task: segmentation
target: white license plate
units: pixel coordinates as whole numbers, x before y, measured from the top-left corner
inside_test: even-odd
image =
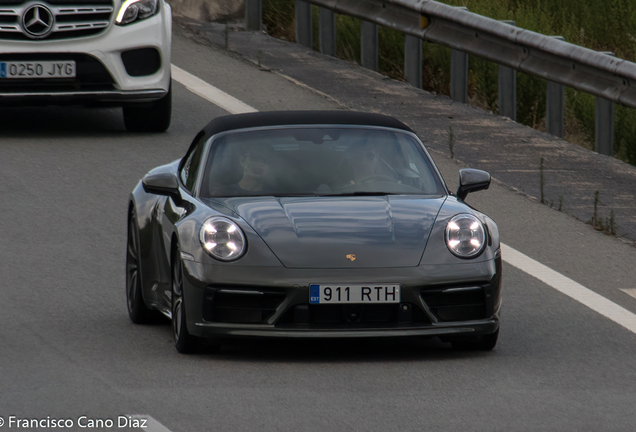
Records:
[[[0,62],[0,78],[5,79],[17,79],[52,78],[72,78],[76,77],[76,61],[30,61],[28,62]]]
[[[310,287],[310,304],[326,304],[347,303],[354,304],[387,303],[398,303],[401,301],[400,284],[358,284],[354,285],[332,284],[312,284]]]

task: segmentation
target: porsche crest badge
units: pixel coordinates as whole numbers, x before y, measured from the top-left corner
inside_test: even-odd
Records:
[[[347,254],[346,257],[348,259],[351,261],[355,261],[356,257],[355,254]]]

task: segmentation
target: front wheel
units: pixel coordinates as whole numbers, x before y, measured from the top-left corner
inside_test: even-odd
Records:
[[[170,128],[172,112],[172,96],[171,85],[166,95],[162,98],[147,105],[132,105],[124,106],[123,110],[124,122],[127,130],[131,132],[163,132]]]
[[[136,324],[148,324],[153,322],[155,318],[155,313],[146,306],[141,290],[141,274],[139,249],[139,230],[137,227],[137,219],[134,208],[128,216],[128,239],[126,246],[126,303],[128,306],[128,314],[130,320]]]
[[[136,214],[133,208],[130,213],[128,218],[126,266],[126,283],[127,305],[129,316],[132,322],[136,324],[145,324],[152,323],[155,319],[155,312],[149,309],[146,305],[143,298],[142,291],[140,261],[139,232],[136,219]]]
[[[190,334],[187,329],[186,310],[184,296],[183,265],[181,259],[179,250],[177,250],[173,259],[172,272],[172,323],[175,346],[178,352],[186,354],[198,351],[200,344],[198,338]]]

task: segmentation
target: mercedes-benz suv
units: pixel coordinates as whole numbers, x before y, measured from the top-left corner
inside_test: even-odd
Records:
[[[122,106],[126,128],[130,131],[159,132],[167,130],[170,125],[172,108],[171,97],[171,43],[172,19],[170,7],[165,0],[0,0],[0,106],[48,105]]]

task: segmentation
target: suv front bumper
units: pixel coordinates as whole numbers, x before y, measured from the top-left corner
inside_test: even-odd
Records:
[[[161,2],[160,12],[155,16],[139,22],[124,26],[118,26],[113,23],[103,32],[94,36],[73,39],[25,41],[21,40],[3,40],[0,50],[0,61],[23,60],[36,61],[42,59],[54,58],[58,59],[82,57],[104,67],[98,73],[109,78],[101,80],[99,86],[87,86],[79,79],[67,79],[40,81],[29,79],[0,80],[0,103],[3,105],[76,103],[80,104],[93,103],[122,104],[136,102],[150,102],[161,98],[166,95],[170,87],[171,67],[171,9],[165,2]],[[130,76],[121,57],[123,52],[150,47],[159,53],[160,63],[156,72],[143,76]],[[94,68],[89,68],[83,75],[89,77]],[[82,66],[78,63],[78,77]]]

